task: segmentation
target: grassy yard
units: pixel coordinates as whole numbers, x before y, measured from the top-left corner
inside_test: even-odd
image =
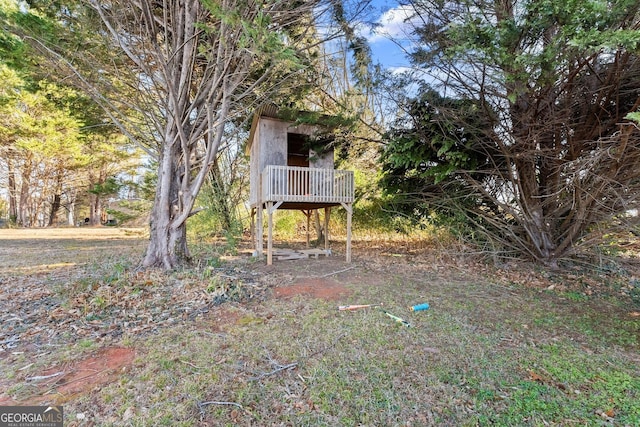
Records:
[[[628,270],[597,277],[579,272],[557,275],[522,265],[497,270],[464,257],[448,256],[429,248],[413,251],[355,241],[353,264],[346,264],[340,254],[330,258],[276,262],[270,268],[242,253],[222,258],[211,244],[193,248],[198,261],[193,268],[168,274],[134,269],[146,242],[139,230],[88,230],[77,236],[78,230],[37,232],[0,230],[0,404],[56,403],[64,405],[66,426],[399,426],[640,425],[640,330],[638,277]],[[80,373],[83,362],[109,349],[129,350],[133,356],[122,364]],[[338,304],[383,304],[383,308],[337,311]],[[431,305],[428,311],[411,312],[408,307],[425,301]],[[382,309],[411,323],[409,328],[387,316]]]

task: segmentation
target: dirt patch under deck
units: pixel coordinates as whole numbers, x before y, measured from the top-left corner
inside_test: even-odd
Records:
[[[343,285],[334,280],[325,278],[306,278],[298,281],[291,285],[275,287],[273,295],[277,298],[290,298],[297,295],[303,295],[326,300],[336,301],[352,292]]]

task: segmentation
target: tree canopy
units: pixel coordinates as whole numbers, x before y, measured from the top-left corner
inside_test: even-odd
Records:
[[[640,107],[639,4],[634,1],[523,1],[503,0],[495,2],[418,0],[410,2],[415,12],[414,34],[417,47],[412,54],[412,61],[432,87],[445,98],[409,101],[410,106],[424,105],[406,112],[414,122],[391,133],[386,158],[391,183],[421,177],[413,192],[413,200],[463,215],[497,254],[525,254],[532,259],[554,267],[562,259],[590,249],[609,231],[628,230],[627,213],[638,208],[640,165],[640,130],[628,117]],[[412,146],[407,152],[401,151],[409,134]],[[424,163],[426,171],[416,174],[415,167]],[[420,134],[425,128],[430,131],[426,139]],[[467,113],[472,105],[475,113]]]
[[[138,156],[105,120],[105,113],[85,94],[69,84],[60,75],[52,74],[47,66],[47,59],[29,42],[32,36],[70,50],[80,45],[77,40],[62,37],[68,30],[61,27],[57,20],[45,14],[32,13],[23,2],[19,7],[17,2],[5,0],[0,3],[0,70],[3,86],[0,90],[0,150],[3,155],[0,161],[0,170],[7,183],[8,211],[11,220],[22,226],[43,226],[64,223],[75,224],[79,215],[89,213],[93,225],[100,223],[104,199],[87,191],[94,185],[101,185],[108,179],[114,180],[118,174],[132,166]],[[67,212],[64,219],[58,217],[64,207]],[[96,143],[97,138],[105,142],[100,147]]]

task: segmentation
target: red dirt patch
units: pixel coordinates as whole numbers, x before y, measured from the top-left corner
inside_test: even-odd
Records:
[[[17,401],[6,395],[0,393],[0,405],[29,404],[38,404],[46,401],[51,403],[60,404],[65,402],[80,394],[86,393],[101,385],[110,383],[129,366],[131,365],[135,357],[135,350],[128,348],[113,347],[99,350],[95,355],[79,361],[68,363],[48,369],[43,372],[26,378],[28,384],[35,386],[36,390],[26,399]]]
[[[274,294],[276,298],[289,298],[298,295],[305,295],[317,298],[334,301],[352,292],[342,284],[331,279],[315,278],[310,278],[308,279],[304,279],[294,284],[287,286],[276,287],[274,290]]]
[[[207,330],[215,332],[223,332],[229,327],[236,324],[241,317],[241,312],[237,310],[233,310],[228,308],[223,307],[219,307],[209,312],[205,318],[207,321]]]

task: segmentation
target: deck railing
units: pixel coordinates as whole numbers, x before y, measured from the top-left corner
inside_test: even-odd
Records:
[[[332,203],[352,203],[354,198],[354,176],[353,171],[301,167],[268,165],[262,173],[262,201],[285,202]]]

